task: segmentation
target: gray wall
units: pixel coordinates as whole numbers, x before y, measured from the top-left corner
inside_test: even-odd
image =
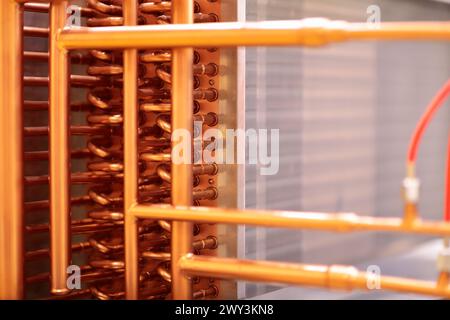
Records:
[[[261,176],[256,166],[246,165],[246,206],[250,208],[286,209],[312,211],[347,211],[380,216],[400,216],[402,212],[400,189],[409,137],[425,106],[448,77],[450,69],[450,45],[442,43],[422,42],[366,42],[335,44],[320,49],[298,48],[247,48],[246,128],[280,128],[280,172],[274,176]],[[374,257],[395,254],[426,238],[380,234],[351,234],[339,235],[327,233],[255,228],[246,228],[246,254],[248,258],[317,263],[360,263]],[[360,0],[276,0],[247,0],[247,21],[323,17],[353,21],[367,21],[366,8],[372,4],[381,6],[381,21],[420,20],[450,20],[450,6],[427,0],[366,1]],[[438,219],[442,213],[445,149],[450,115],[448,108],[441,111],[428,130],[421,148],[418,172],[422,181],[421,211],[425,217]],[[253,296],[276,288],[262,285],[246,285],[247,296]]]

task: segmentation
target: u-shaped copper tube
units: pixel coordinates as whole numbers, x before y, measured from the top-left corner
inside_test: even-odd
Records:
[[[194,241],[192,247],[193,245],[193,249],[197,251],[207,249],[216,249],[218,245],[217,238],[213,236],[208,236],[207,238],[199,240]],[[160,252],[150,251],[146,251],[141,254],[142,258],[154,260],[165,261],[169,261],[171,260],[171,256],[170,252]]]
[[[194,22],[197,23],[209,23],[218,22],[219,20],[218,16],[216,14],[212,13],[205,14],[201,13],[195,13],[194,16]],[[169,24],[173,23],[171,21],[172,19],[170,15],[160,15],[162,16],[158,16],[157,21],[158,24]]]
[[[119,5],[114,4],[114,1],[110,4],[106,4],[99,0],[87,0],[88,5],[99,12],[110,15],[121,15],[122,13],[122,7]]]
[[[205,165],[194,165],[193,168],[193,174],[196,175],[208,175],[212,176],[217,174],[218,172],[218,166],[215,164],[207,164]],[[156,172],[161,179],[166,182],[171,183],[171,179],[170,166],[166,164],[161,164],[156,168]]]
[[[112,142],[109,138],[101,137],[95,137],[90,139],[87,143],[87,148],[89,152],[98,157],[103,158],[110,158],[110,157],[122,155],[123,151],[122,145]]]
[[[218,121],[218,117],[216,113],[210,112],[206,114],[197,114],[193,116],[195,122],[201,122],[206,125],[210,127],[217,125]],[[166,114],[160,114],[156,119],[156,124],[164,131],[168,133],[171,133],[171,126],[170,115]]]
[[[39,210],[48,209],[50,204],[49,200],[38,200],[36,201],[31,201],[25,202],[25,203],[24,207],[26,212],[36,211]],[[82,205],[91,204],[92,202],[91,198],[87,195],[83,196],[73,197],[70,200],[70,204],[73,206],[78,205]]]
[[[103,163],[98,165],[94,164],[92,165],[103,169],[103,170],[84,172],[78,172],[70,174],[70,183],[75,184],[100,183],[119,181],[124,178],[123,176],[114,174],[116,172],[121,172],[120,168],[121,164],[119,163],[113,163],[109,164]],[[42,175],[40,176],[24,176],[24,184],[30,186],[35,185],[39,185],[48,184],[50,181],[50,175]]]
[[[70,75],[70,82],[73,87],[94,87],[100,85],[105,84],[105,79],[97,76],[85,75]],[[23,80],[24,86],[48,86],[50,82],[49,77],[29,76],[24,76]]]
[[[154,101],[156,102],[147,102],[140,104],[140,109],[141,111],[150,112],[170,112],[172,108],[172,104],[169,102]],[[199,112],[200,108],[200,105],[198,101],[194,101],[193,103],[194,107],[193,113],[195,114]]]
[[[150,1],[146,0],[145,2],[140,4],[139,8],[141,12],[146,13],[152,14],[167,11],[171,11],[172,9],[172,5],[171,1]],[[198,13],[200,11],[200,7],[198,3],[194,1],[194,13]]]

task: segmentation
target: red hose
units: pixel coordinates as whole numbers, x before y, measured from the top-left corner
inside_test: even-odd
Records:
[[[441,89],[428,106],[426,111],[423,115],[418,124],[415,130],[410,143],[408,153],[408,163],[415,162],[417,154],[419,143],[425,130],[432,118],[436,112],[443,104],[450,93],[450,79]]]
[[[449,133],[448,142],[447,158],[446,179],[446,184],[445,189],[446,187],[445,196],[444,219],[444,220],[450,223],[450,135]]]

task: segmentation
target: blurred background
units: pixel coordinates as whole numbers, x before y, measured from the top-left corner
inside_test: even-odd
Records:
[[[413,129],[428,103],[450,75],[450,47],[448,43],[426,42],[395,42],[336,43],[319,49],[285,48],[246,48],[246,128],[280,129],[280,171],[274,176],[261,176],[256,165],[246,165],[246,207],[251,208],[314,211],[348,211],[366,215],[401,217],[402,213],[401,182],[405,174],[406,151]],[[361,268],[371,265],[379,266],[383,274],[434,280],[436,276],[435,258],[441,242],[431,242],[427,237],[373,233],[339,234],[246,227],[241,243],[247,258],[312,263],[355,264]],[[372,12],[367,12],[368,6],[375,5],[380,8],[381,21],[450,20],[450,5],[444,1],[418,0],[375,1],[357,0],[247,0],[245,7],[247,21],[294,19],[313,17],[322,17],[365,23]],[[418,173],[422,183],[420,209],[422,216],[431,219],[442,219],[445,161],[450,115],[448,103],[434,119],[425,136],[419,152]],[[403,295],[374,292],[349,294],[297,288],[290,288],[242,283],[240,289],[240,297],[296,299],[321,298],[404,298]]]

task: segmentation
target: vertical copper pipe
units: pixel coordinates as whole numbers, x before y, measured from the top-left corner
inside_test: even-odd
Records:
[[[49,96],[50,108],[49,112],[50,122],[50,212],[50,218],[51,228],[50,232],[51,264],[51,294],[60,295],[67,294],[69,290],[66,285],[67,269],[70,263],[70,220],[71,216],[70,203],[70,168],[69,145],[69,76],[68,51],[59,48],[56,39],[57,31],[63,28],[66,22],[66,9],[68,4],[68,0],[63,0],[51,3],[50,14],[50,91]]]
[[[23,71],[22,62],[23,43],[22,38],[23,6],[12,1],[5,1],[0,7],[0,61],[0,183],[0,299],[19,299],[23,297],[23,189],[22,180],[23,176],[22,107],[23,98],[22,91],[22,75]]]
[[[190,134],[189,140],[192,136],[193,118],[193,69],[192,65],[193,57],[193,48],[177,48],[172,51],[172,131],[182,130]],[[192,236],[193,224],[188,222],[182,222],[174,221],[172,224],[172,245],[172,294],[174,299],[192,299],[192,285],[190,280],[185,276],[180,268],[179,261],[184,256],[192,251]],[[192,198],[193,172],[191,163],[185,163],[177,164],[172,161],[172,204],[175,206],[192,206]],[[194,8],[193,0],[172,0],[172,9],[173,23],[180,24],[192,24]],[[182,150],[191,156],[193,150]],[[177,142],[178,141],[172,141],[172,151]]]
[[[128,49],[124,51],[123,61],[124,59],[124,167],[125,180],[124,184],[125,236],[125,268],[126,298],[135,300],[139,298],[138,245],[138,223],[137,219],[133,214],[129,212],[130,208],[137,203],[138,189],[138,152],[137,148],[138,136],[138,112],[139,110],[137,97],[138,83],[138,58],[136,49]],[[124,23],[126,26],[137,25],[138,9],[138,0],[123,1],[123,13]]]

